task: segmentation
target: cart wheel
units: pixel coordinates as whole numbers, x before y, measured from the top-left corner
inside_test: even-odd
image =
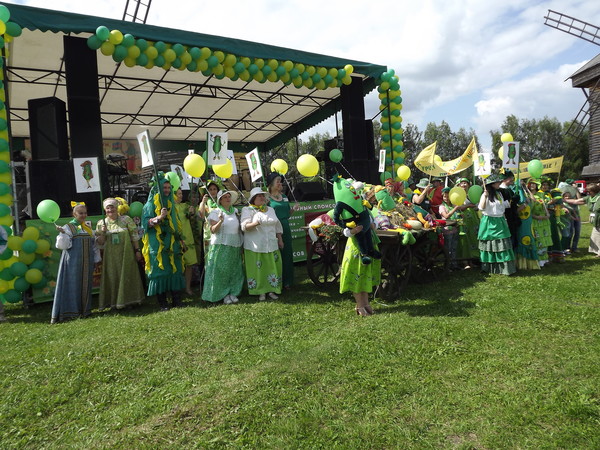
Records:
[[[411,274],[412,262],[412,256],[411,247],[407,245],[399,245],[388,245],[382,246],[382,279],[379,291],[382,299],[386,301],[393,301],[399,299],[404,288],[405,288]]]
[[[324,287],[338,282],[340,272],[340,267],[338,249],[340,242],[332,244],[319,239],[311,245],[308,251],[307,262],[307,270],[309,277],[317,287]]]
[[[449,271],[449,256],[446,248],[439,245],[437,239],[425,238],[414,245],[412,250],[413,254],[413,262],[414,266],[412,270],[412,279],[419,283],[426,283],[442,279]]]

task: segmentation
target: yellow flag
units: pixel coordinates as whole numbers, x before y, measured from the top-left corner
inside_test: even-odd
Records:
[[[560,157],[542,160],[541,161],[543,165],[543,174],[550,173],[559,173],[561,172],[564,156],[560,156]],[[528,162],[524,162],[519,164],[519,178],[521,179],[530,178],[531,176],[528,172],[527,165],[528,167]]]
[[[435,163],[435,154],[437,143],[437,141],[422,150],[414,161],[416,167],[423,172],[433,176],[442,177],[458,173],[470,167],[473,163],[473,157],[477,152],[477,148],[474,136],[463,154],[459,157],[449,161],[443,161],[440,163]]]

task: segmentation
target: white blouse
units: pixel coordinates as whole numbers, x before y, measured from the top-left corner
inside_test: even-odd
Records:
[[[68,225],[61,227],[64,231],[64,233],[59,233],[56,240],[56,248],[59,250],[65,251],[70,249],[72,245],[72,241],[73,237],[71,229]],[[94,263],[99,263],[101,260],[100,248],[99,250],[95,237],[92,245],[92,249],[94,257]]]
[[[490,199],[483,196],[480,201],[478,206],[482,213],[483,214],[492,217],[499,217],[504,216],[504,210],[510,207],[510,202],[507,200],[503,200],[501,195],[499,193],[495,202],[490,202]],[[485,208],[482,208],[482,204],[485,200]]]
[[[223,213],[223,222],[220,226],[219,230],[215,233],[211,233],[210,240],[210,244],[213,245],[217,244],[235,247],[241,247],[243,239],[240,230],[240,224],[237,211],[232,214],[227,214],[218,208],[214,208],[208,215],[208,222],[210,225],[210,221],[219,222],[219,213]]]
[[[259,253],[268,253],[273,252],[279,249],[277,235],[279,233],[283,233],[282,225],[276,216],[275,211],[272,207],[267,207],[267,212],[261,212],[252,207],[245,207],[242,209],[241,222],[241,227],[244,232],[244,249]],[[252,229],[246,229],[246,225],[256,221],[260,223],[258,226]]]

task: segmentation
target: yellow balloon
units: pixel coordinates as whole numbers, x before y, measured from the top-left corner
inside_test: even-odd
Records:
[[[102,43],[100,49],[102,54],[106,56],[110,56],[114,53],[115,47],[113,43],[107,41]]]
[[[35,253],[43,255],[49,251],[51,246],[49,241],[45,239],[40,239],[35,243],[37,243],[37,247],[35,251]]]
[[[510,133],[503,133],[500,138],[501,142],[510,142],[514,140],[512,134]]]
[[[10,163],[10,152],[6,151],[2,152],[0,152],[0,161],[3,161],[7,163]]]
[[[38,269],[33,268],[28,270],[25,275],[25,278],[28,283],[33,284],[39,283],[42,279],[43,277],[43,273]]]
[[[19,236],[10,236],[9,238],[8,236],[7,244],[8,248],[14,251],[18,251],[21,250],[23,242],[24,242],[24,238]]]
[[[398,166],[397,173],[399,179],[403,181],[410,179],[411,171],[409,167],[405,165]]]
[[[183,164],[184,170],[191,176],[197,178],[201,177],[205,171],[206,167],[206,164],[204,160],[200,155],[194,153],[189,155],[184,159]]]
[[[297,161],[297,168],[300,174],[306,177],[312,177],[318,174],[319,170],[319,164],[316,158],[312,155],[308,154],[304,154],[299,157]]]
[[[464,204],[467,194],[465,190],[460,187],[456,186],[450,190],[449,195],[451,203],[455,206],[458,206]]]
[[[109,42],[115,45],[116,45],[120,44],[123,40],[123,33],[118,30],[112,30],[110,33],[109,38]]]
[[[23,263],[27,265],[32,264],[35,259],[35,254],[33,253],[25,253],[21,251],[19,254],[18,260]]]
[[[39,238],[39,230],[35,227],[31,226],[27,226],[24,230],[22,234],[23,239],[26,240],[30,240],[37,241]]]
[[[502,146],[501,145],[498,149],[498,156],[500,160],[503,160],[504,158],[504,147]]]
[[[12,226],[14,222],[14,218],[12,216],[8,215],[5,216],[1,217],[0,218],[0,225],[11,226]]]
[[[230,178],[233,172],[233,166],[230,160],[228,159],[225,164],[217,165],[213,165],[213,170],[215,174],[221,178]]]
[[[0,294],[3,294],[9,290],[9,285],[7,281],[3,280],[0,279]]]
[[[271,171],[284,175],[288,172],[288,165],[286,161],[282,159],[277,159],[272,162],[270,167]]]

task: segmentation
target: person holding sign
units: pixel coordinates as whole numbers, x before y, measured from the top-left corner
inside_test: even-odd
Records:
[[[167,294],[171,293],[173,307],[181,306],[179,291],[185,288],[183,268],[181,225],[177,217],[171,185],[162,172],[158,172],[158,181],[156,179],[142,213],[142,223],[145,233],[143,239],[143,253],[148,281],[148,296],[156,295],[161,311],[168,310]]]
[[[100,251],[96,245],[96,240],[87,218],[87,208],[85,203],[71,202],[73,209],[73,219],[63,227],[56,227],[59,232],[56,242],[56,248],[62,251],[57,277],[57,280],[51,317],[52,324],[80,317],[85,317],[91,314],[92,290],[92,277],[95,266],[101,261]]]
[[[264,301],[267,295],[272,299],[276,299],[281,292],[282,260],[280,250],[284,245],[282,234],[283,230],[281,223],[278,219],[273,208],[267,206],[265,193],[258,186],[251,190],[249,200],[250,206],[242,208],[241,223],[241,228],[244,233],[244,256],[248,290],[250,295],[259,295],[259,300]]]
[[[504,215],[505,209],[509,207],[509,202],[503,199],[499,189],[502,178],[497,174],[492,174],[485,181],[486,185],[478,206],[483,215],[481,221],[478,234],[481,264],[481,270],[485,272],[510,275],[516,271],[515,258],[512,245],[510,232]]]
[[[102,203],[106,214],[105,218],[97,222],[96,232],[98,245],[103,251],[103,264],[99,298],[99,310],[107,308],[116,309],[122,309],[128,306],[140,305],[145,296],[143,286],[136,262],[142,261],[142,255],[139,244],[139,236],[136,225],[128,215],[118,215],[118,201],[114,198],[108,198]]]

